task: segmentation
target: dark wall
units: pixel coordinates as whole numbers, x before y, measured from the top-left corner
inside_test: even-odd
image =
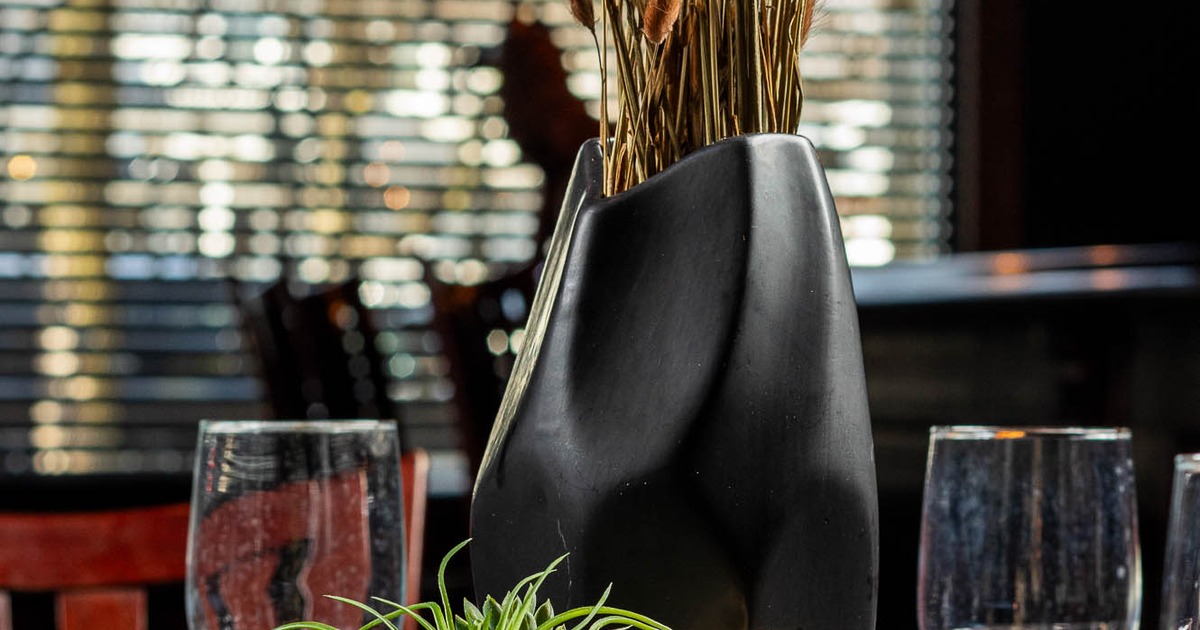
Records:
[[[1133,432],[1144,581],[1143,628],[1156,625],[1173,454],[1200,448],[1200,299],[1139,297],[1126,299],[1028,300],[1000,304],[862,308],[861,327],[880,481],[881,555],[879,628],[915,629],[918,535],[929,426],[943,424],[1130,426]]]
[[[1196,207],[1191,192],[1197,161],[1194,153],[1198,138],[1191,84],[1200,65],[1200,48],[1195,37],[1194,5],[1187,3],[1158,3],[1142,14],[1129,4],[966,0],[958,4],[957,107],[959,246],[968,250],[1035,248],[1108,243],[1120,244],[1196,240],[1200,234],[1191,219]]]
[[[1183,233],[1198,234],[1190,218],[1196,207],[1192,193],[1197,162],[1194,150],[1197,133],[1192,82],[1200,68],[1200,49],[1195,40],[1195,8],[1191,3],[1157,3],[1143,15],[1127,8],[1081,8],[1080,3],[1030,2],[1027,8],[1026,97],[1029,246],[1148,242],[1179,239]]]

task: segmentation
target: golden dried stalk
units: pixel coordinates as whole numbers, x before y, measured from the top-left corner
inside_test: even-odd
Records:
[[[698,148],[736,134],[764,132],[794,133],[798,127],[803,98],[798,55],[810,32],[815,11],[814,0],[600,0],[604,27],[596,45],[602,52],[610,44],[615,53],[616,113],[614,120],[602,119],[601,137],[611,137],[611,146],[605,145],[605,194],[615,194],[644,180]],[[584,11],[575,5],[588,0],[570,0],[577,20]],[[602,54],[602,83],[607,86],[608,67]]]

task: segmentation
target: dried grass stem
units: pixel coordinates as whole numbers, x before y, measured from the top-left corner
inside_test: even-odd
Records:
[[[618,193],[655,174],[696,149],[732,135],[761,132],[795,133],[804,99],[799,68],[799,54],[813,24],[814,0],[601,0],[601,32],[597,37],[590,0],[570,0],[573,15],[591,29],[600,51],[608,41],[615,53],[616,111],[611,120],[606,110],[601,116],[601,137],[611,137],[611,147],[606,143],[605,194]],[[602,88],[607,95],[610,66],[606,55],[601,55]]]

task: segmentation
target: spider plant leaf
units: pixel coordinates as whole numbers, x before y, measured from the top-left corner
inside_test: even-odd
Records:
[[[328,596],[329,598],[358,608],[382,621],[390,630],[400,630],[393,623],[379,612],[367,605],[352,599],[336,596]]]
[[[606,615],[596,622],[605,621],[605,625],[621,622],[640,630],[671,630],[670,627],[643,615],[619,608],[607,606],[603,606],[603,598],[598,604],[590,607],[580,607],[561,613],[546,622],[540,630],[548,630],[566,622],[587,615],[584,622],[575,626],[572,630],[584,630],[584,624],[597,615]],[[595,627],[595,622],[590,628]]]
[[[509,591],[505,595],[500,604],[501,610],[506,609],[513,605],[514,599],[520,602],[521,598],[520,594],[520,590],[538,578],[541,573],[528,576],[519,582]]]
[[[534,616],[536,622],[537,622],[535,627],[540,627],[545,622],[554,616],[553,606],[549,600],[548,600],[539,605]]]
[[[468,599],[464,598],[463,603],[463,617],[474,626],[478,626],[481,621],[483,621],[484,617],[483,613]]]
[[[301,622],[295,622],[287,623],[283,625],[275,627],[273,630],[339,630],[332,626],[317,622],[303,621]]]
[[[517,596],[521,589],[532,583],[534,585],[533,589],[527,592],[531,593],[535,592],[550,574],[554,572],[556,567],[567,557],[566,553],[553,561],[543,570],[528,576],[521,580],[506,594],[505,601],[508,602],[509,598]]]
[[[493,597],[489,595],[485,599],[482,611],[484,615],[484,622],[482,626],[485,630],[496,630],[499,626],[500,620],[502,616],[502,609],[499,603]]]
[[[603,607],[611,592],[612,585],[610,583],[606,588],[597,602],[589,611],[585,618],[580,623],[575,626],[573,630],[582,630],[588,623],[592,621]]]
[[[587,628],[590,630],[599,630],[606,627],[621,624],[616,630],[629,630],[633,627],[627,619],[618,615],[616,616],[608,616],[600,618]]]
[[[388,599],[379,597],[371,597],[372,600],[388,605],[398,610],[403,609],[407,609],[411,611],[418,612],[426,610],[441,609],[440,605],[435,602],[423,602],[406,606]]]
[[[620,609],[616,609],[605,607],[601,612],[607,615],[595,621],[587,630],[598,630],[605,627],[617,625],[627,628],[635,628],[639,630],[670,630],[667,626],[646,617]]]
[[[498,621],[498,628],[502,630],[515,630],[520,618],[519,612],[523,604],[522,598],[510,592],[502,603],[501,610],[501,615]]]
[[[620,623],[624,623],[624,619],[619,617],[605,617],[595,622],[588,630],[599,630],[604,627]],[[631,630],[631,625],[623,625],[615,630]]]
[[[442,609],[434,609],[434,613],[435,617],[438,621],[438,627],[448,630],[451,625],[449,617],[453,614],[447,588],[445,582],[445,572],[451,558],[459,551],[470,543],[472,539],[468,538],[452,548],[443,558],[440,563],[437,576],[438,588],[441,597]]]
[[[529,585],[525,601],[517,612],[517,617],[513,620],[518,623],[522,622],[525,616],[533,611],[536,601],[535,593],[554,570],[568,555],[564,554],[553,561],[541,572],[523,580],[525,582],[532,578],[534,579],[533,583]],[[509,625],[505,630],[517,630],[517,627]]]
[[[503,618],[508,618],[503,615],[504,611],[512,607],[514,598],[518,598],[515,589],[507,592],[499,603],[499,607]]]
[[[412,618],[426,630],[438,630],[435,626],[420,615],[419,611],[438,608],[436,604],[431,602],[426,602],[414,605],[410,607],[379,597],[373,597],[371,599],[398,609],[383,616],[387,619],[395,619],[401,616],[407,616]],[[377,619],[375,619],[358,630],[368,630],[383,622]]]
[[[581,607],[575,608],[555,616],[554,615],[541,621],[536,630],[555,630],[559,627],[565,625],[565,622],[584,616],[586,617],[571,630],[582,630],[586,625],[590,621],[595,617],[602,608],[611,591],[611,583],[605,590],[597,603],[590,607]]]

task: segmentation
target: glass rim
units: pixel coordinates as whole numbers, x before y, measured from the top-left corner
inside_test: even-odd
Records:
[[[397,431],[398,425],[396,420],[366,419],[357,419],[335,420],[331,419],[307,420],[219,419],[219,420],[206,419],[199,422],[199,431],[206,434],[277,433],[303,433],[322,434],[361,433],[380,430],[392,432]]]
[[[1200,471],[1200,452],[1195,452],[1191,453],[1180,453],[1175,455],[1174,462],[1176,470],[1183,470],[1189,472],[1195,472]]]
[[[1047,439],[1111,440],[1128,440],[1132,434],[1128,427],[1039,426],[951,425],[935,425],[930,428],[931,439],[948,440],[1002,440]]]

